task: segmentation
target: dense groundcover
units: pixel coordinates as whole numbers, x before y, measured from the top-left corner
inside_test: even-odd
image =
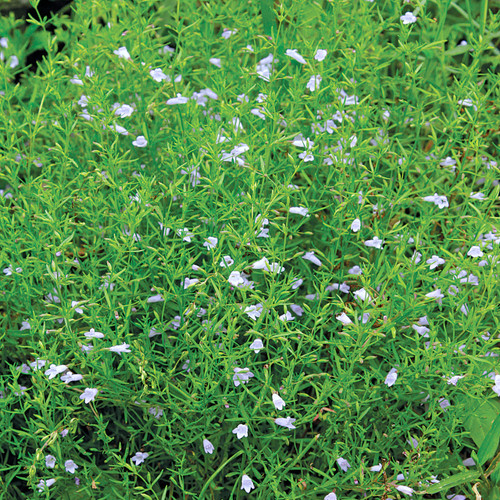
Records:
[[[0,498],[273,499],[454,498],[500,499],[499,231],[498,105],[499,15],[488,2],[412,1],[223,1],[84,0],[48,19],[36,15],[26,23],[4,13],[0,26]],[[37,65],[26,68],[30,52],[46,54]]]

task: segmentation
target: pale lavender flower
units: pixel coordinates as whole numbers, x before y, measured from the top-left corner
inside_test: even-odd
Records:
[[[73,374],[70,370],[63,375],[61,377],[61,381],[62,381],[67,384],[71,382],[83,380],[83,375],[79,374]]]
[[[85,336],[91,338],[103,338],[104,336],[105,335],[101,332],[96,332],[94,328],[91,328],[90,331],[84,333]]]
[[[261,315],[263,311],[263,307],[261,303],[258,303],[258,304],[247,306],[244,311],[251,319],[256,320]]]
[[[243,424],[239,424],[232,432],[234,435],[235,433],[238,438],[238,439],[242,439],[244,437],[248,437],[248,426]]]
[[[352,222],[351,226],[351,230],[354,232],[358,232],[360,230],[361,226],[361,222],[359,218],[357,218]]]
[[[234,260],[229,256],[223,256],[221,261],[220,264],[221,267],[230,267],[234,264]]]
[[[128,344],[124,343],[120,345],[117,345],[107,348],[109,351],[114,352],[119,354],[131,352],[130,349],[127,349],[131,346]]]
[[[397,369],[393,368],[392,368],[387,375],[384,383],[389,387],[391,387],[396,381],[398,377]]]
[[[467,255],[474,258],[478,257],[482,257],[484,254],[481,250],[479,246],[472,246],[468,252]]]
[[[248,383],[249,379],[255,376],[254,375],[250,370],[246,367],[244,368],[234,368],[234,373],[233,380],[235,387],[237,387],[241,384],[245,384]]]
[[[135,147],[139,147],[141,148],[146,147],[148,143],[144,136],[140,135],[132,143]]]
[[[203,246],[210,250],[215,248],[218,242],[218,238],[214,237],[207,237],[205,243],[204,241]]]
[[[300,207],[290,207],[289,212],[292,214],[296,214],[301,215],[305,217],[309,217],[308,213],[309,209],[308,208]]]
[[[321,49],[317,49],[316,53],[315,54],[314,59],[318,61],[323,61],[327,55],[327,50]]]
[[[263,343],[261,339],[255,339],[249,347],[250,349],[254,350],[254,351],[257,355],[264,347]]]
[[[56,458],[52,455],[47,455],[45,458],[45,463],[47,468],[54,468],[56,463]]]
[[[78,467],[73,460],[66,460],[64,466],[65,464],[65,467],[66,471],[72,474],[74,474],[76,470]]]
[[[402,485],[399,485],[395,487],[398,491],[411,497],[414,491],[411,487],[410,487]]]
[[[219,68],[221,68],[221,60],[222,59],[213,57],[209,59],[209,62],[215,66]]]
[[[244,280],[240,272],[236,271],[234,271],[230,273],[228,280],[228,282],[233,286],[237,286],[244,283]]]
[[[116,108],[114,113],[121,118],[125,118],[131,116],[134,111],[133,107],[127,104],[122,104],[124,105],[119,106]]]
[[[45,371],[45,375],[47,375],[49,379],[49,380],[54,378],[61,373],[62,373],[66,371],[68,367],[65,365],[57,365],[51,364],[49,369]]]
[[[319,75],[312,75],[306,85],[306,88],[313,92],[319,89],[322,80],[322,76],[318,74]]]
[[[309,261],[318,266],[322,266],[322,262],[315,256],[315,252],[313,251],[309,252],[307,252],[301,257],[304,259]]]
[[[411,12],[406,12],[405,14],[400,17],[400,19],[404,25],[411,24],[416,22],[418,18]]]
[[[214,450],[215,449],[213,445],[208,439],[204,439],[203,442],[203,447],[206,454],[213,454]]]
[[[167,79],[167,77],[160,68],[157,68],[150,71],[150,75],[156,82],[160,82],[163,80]]]
[[[279,417],[275,419],[275,423],[280,426],[285,427],[291,430],[295,429],[296,428],[293,424],[296,420],[297,419],[291,417],[281,418],[283,417]]]
[[[142,452],[136,452],[136,453],[131,459],[131,461],[135,463],[136,467],[137,466],[144,462],[145,460],[149,455],[148,453]]]
[[[382,245],[384,244],[384,240],[379,239],[376,235],[373,239],[367,240],[364,242],[365,246],[371,247],[379,249],[382,249]]]
[[[347,472],[348,468],[352,467],[351,466],[346,459],[340,457],[337,459],[337,463],[343,472]]]
[[[37,486],[39,492],[43,492],[44,491],[56,482],[56,479],[50,478],[52,479],[44,480],[40,480]]]
[[[278,410],[282,410],[286,405],[285,401],[276,393],[273,393],[272,398],[273,403],[276,409]]]
[[[84,399],[86,404],[87,404],[94,400],[99,391],[95,388],[86,388],[79,398],[83,400]]]
[[[430,270],[432,270],[441,265],[445,263],[445,259],[438,257],[440,256],[434,255],[431,258],[426,261],[428,265],[429,263],[430,265]]]
[[[126,47],[121,47],[118,49],[113,51],[114,54],[119,56],[119,58],[123,58],[129,60],[131,59],[131,57]]]
[[[250,493],[251,490],[255,488],[254,484],[252,480],[248,475],[244,474],[242,477],[242,484],[241,489],[243,489],[248,493]]]
[[[287,49],[285,53],[288,56],[292,58],[298,62],[302,64],[306,64],[306,60],[299,54],[297,49]]]

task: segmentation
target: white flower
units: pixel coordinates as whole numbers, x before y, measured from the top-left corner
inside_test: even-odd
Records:
[[[336,316],[336,319],[344,324],[351,324],[352,322],[352,320],[345,314],[347,313],[342,312],[340,315]]]
[[[315,75],[311,76],[307,84],[306,83],[306,88],[313,92],[319,89],[321,81],[322,81],[322,76],[318,74],[319,75]]]
[[[199,279],[195,278],[191,279],[189,278],[185,278],[184,282],[181,284],[183,284],[183,288],[186,289],[194,285],[198,282],[199,282]]]
[[[263,308],[262,304],[258,303],[259,304],[248,306],[246,307],[244,311],[251,319],[256,320],[262,314]]]
[[[164,299],[161,294],[157,294],[157,295],[152,296],[147,299],[148,304],[149,303],[153,303],[162,302],[164,301]]]
[[[239,30],[236,29],[232,30],[226,29],[224,29],[222,34],[221,35],[224,39],[228,39]]]
[[[45,458],[45,463],[47,468],[54,468],[56,463],[56,459],[55,457],[51,455],[47,455]]]
[[[244,280],[240,272],[236,271],[232,271],[228,279],[228,282],[233,286],[237,286],[244,283]]]
[[[121,118],[125,118],[131,116],[134,111],[133,107],[127,104],[123,104],[115,109],[115,114]]]
[[[248,475],[244,474],[242,477],[242,484],[241,489],[243,489],[248,493],[250,493],[251,490],[255,488],[254,484],[252,480]]]
[[[52,479],[44,480],[40,480],[37,486],[39,492],[43,492],[47,488],[54,484],[56,481],[56,479],[50,478]]]
[[[301,153],[298,155],[300,159],[301,159],[305,162],[309,162],[314,160],[314,158],[313,154],[309,151],[303,151],[305,152]]]
[[[456,386],[458,381],[459,380],[465,377],[465,375],[460,375],[462,376],[454,376],[446,379],[448,384],[448,385],[452,385]]]
[[[440,166],[455,166],[456,164],[456,160],[448,156],[443,160],[440,162]]]
[[[95,399],[95,397],[99,391],[95,388],[86,388],[79,398],[83,400],[84,399],[86,404],[87,404]]]
[[[291,285],[291,288],[294,290],[298,288],[302,285],[304,279],[298,278],[294,280]]]
[[[177,93],[177,96],[173,98],[168,99],[166,102],[167,105],[186,104],[189,100],[189,98],[183,96],[179,93]]]
[[[415,491],[410,487],[402,485],[398,485],[397,487],[396,485],[396,489],[402,493],[407,495],[412,496],[412,493]]]
[[[156,68],[156,69],[150,71],[150,75],[156,82],[160,82],[163,80],[167,79],[167,77],[160,68]]]
[[[436,192],[433,196],[429,196],[421,198],[425,201],[432,202],[436,204],[440,209],[449,207],[449,203],[447,197],[443,195],[444,196],[439,196]]]
[[[132,462],[135,462],[136,466],[137,466],[144,462],[145,460],[149,455],[148,453],[141,452],[137,452],[131,459]]]
[[[395,368],[392,368],[387,375],[384,383],[389,387],[391,387],[396,381],[398,376],[397,371]]]
[[[400,18],[404,25],[415,23],[417,21],[417,17],[411,12],[407,12],[402,16]]]
[[[350,468],[351,467],[347,460],[341,457],[340,456],[337,460],[337,463],[343,472],[347,472],[348,468]]]
[[[222,59],[213,57],[209,59],[209,62],[219,68],[221,68],[221,60]]]
[[[363,271],[362,270],[360,266],[356,265],[357,266],[354,266],[348,270],[348,273],[354,275],[361,275]]]
[[[470,198],[478,200],[482,200],[485,199],[485,194],[480,192],[476,193],[472,192],[470,194]]]
[[[255,339],[249,347],[250,349],[254,350],[254,351],[257,355],[264,347],[263,343],[261,339]]]
[[[474,258],[478,257],[482,257],[484,254],[481,250],[479,246],[472,246],[468,252],[467,255]]]
[[[428,265],[429,263],[430,265],[430,269],[432,270],[441,265],[445,263],[445,259],[440,258],[439,256],[433,255],[431,258],[426,261]]]
[[[297,49],[287,49],[285,53],[288,56],[292,58],[298,62],[302,64],[306,64],[306,60],[298,53]]]
[[[310,251],[312,252],[307,252],[301,257],[304,259],[309,261],[318,266],[322,266],[322,262],[315,256],[314,251]]]
[[[100,332],[96,332],[94,328],[91,328],[90,331],[84,333],[85,336],[91,338],[103,338],[104,336],[104,334]]]
[[[382,464],[378,463],[380,464],[378,464],[374,466],[370,467],[370,471],[375,472],[380,472],[378,471],[382,470]]]
[[[49,379],[49,380],[54,378],[61,373],[65,372],[66,371],[68,367],[65,365],[59,365],[57,366],[53,364],[51,364],[49,369],[45,371],[45,375],[47,375]]]
[[[296,428],[293,424],[296,420],[295,418],[287,417],[285,418],[279,417],[275,419],[275,423],[280,426],[285,427],[291,430]]]
[[[126,47],[120,47],[120,48],[116,50],[113,52],[114,54],[119,56],[119,58],[123,58],[129,60],[131,59],[131,57]]]
[[[121,353],[125,353],[132,352],[128,349],[130,346],[131,345],[124,343],[123,344],[114,346],[108,348],[109,351],[117,353],[121,355]]]
[[[276,393],[275,392],[272,396],[272,400],[274,405],[277,410],[282,410],[286,405],[285,401]]]
[[[321,49],[317,49],[316,53],[315,54],[314,59],[318,61],[323,61],[327,55],[327,50]]]
[[[360,230],[361,226],[361,222],[359,218],[357,218],[352,222],[351,226],[351,230],[354,232],[358,232]]]
[[[430,298],[434,298],[439,299],[443,298],[445,296],[441,293],[441,289],[439,288],[431,292],[427,293],[426,296],[426,297]]]
[[[496,375],[494,381],[495,383],[493,387],[492,385],[492,389],[500,398],[500,375]]]
[[[291,207],[289,210],[290,213],[295,214],[301,215],[305,217],[309,217],[308,213],[309,209],[308,208],[300,207]]]
[[[234,264],[234,260],[229,256],[224,256],[223,258],[222,256],[222,261],[220,262],[220,266],[223,267],[229,267],[233,265]]]
[[[372,299],[371,298],[367,291],[363,288],[360,289],[354,292],[354,295],[357,300],[360,300],[364,302],[364,301],[371,302]]]
[[[144,148],[142,147],[146,147],[148,143],[144,136],[140,135],[132,143],[134,146]]]
[[[324,497],[324,500],[337,500],[337,497],[335,493],[333,492],[330,493]]]
[[[279,316],[279,319],[282,321],[291,321],[296,318],[288,311],[284,314]]]
[[[67,472],[74,474],[76,470],[78,467],[73,460],[66,460],[64,465]]]
[[[234,372],[233,380],[235,387],[237,387],[241,384],[245,384],[248,383],[249,379],[255,376],[254,375],[250,370],[246,367],[244,368],[234,368]]]
[[[209,454],[213,454],[214,450],[214,446],[213,445],[209,440],[205,439],[203,441],[203,445],[205,453]]]
[[[216,246],[218,242],[218,238],[214,237],[207,237],[205,243],[204,241],[203,246],[210,250],[216,247]]]
[[[63,375],[61,377],[61,381],[62,381],[67,384],[71,382],[83,380],[83,375],[79,374],[74,374],[70,371],[68,371]]]
[[[233,429],[232,433],[237,435],[238,439],[240,439],[243,437],[248,437],[248,426],[243,424],[239,424],[235,429]]]
[[[365,246],[381,249],[383,244],[384,244],[384,240],[380,240],[376,235],[373,239],[367,240],[364,242]]]

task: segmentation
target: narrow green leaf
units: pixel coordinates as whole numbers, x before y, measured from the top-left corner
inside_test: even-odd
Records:
[[[484,439],[479,449],[478,453],[479,465],[483,465],[487,461],[493,457],[498,447],[500,439],[500,415],[498,415]]]
[[[425,491],[429,494],[434,494],[445,491],[453,487],[460,486],[460,485],[470,483],[478,479],[480,474],[479,471],[470,470],[449,477],[443,480],[438,483],[432,485]]]
[[[275,15],[273,11],[273,0],[261,0],[261,9],[263,20],[264,31],[267,36],[272,36],[273,27],[275,23]]]

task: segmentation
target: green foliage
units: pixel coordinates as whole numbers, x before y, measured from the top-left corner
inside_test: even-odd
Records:
[[[408,5],[391,1],[243,2],[232,0],[185,2],[80,0],[68,11],[51,19],[32,19],[25,25],[11,15],[0,18],[0,109],[0,342],[0,498],[232,498],[321,499],[334,492],[338,498],[403,498],[407,487],[424,498],[458,495],[496,499],[500,485],[499,291],[498,47],[500,16],[487,2],[436,0]],[[26,68],[29,53],[44,49],[35,74]],[[250,494],[241,489],[246,474],[255,484]],[[240,425],[248,426],[248,436],[239,439],[233,431]],[[417,21],[403,25],[402,16],[411,10]],[[69,382],[67,370],[84,378]],[[287,429],[278,418],[290,418]]]

